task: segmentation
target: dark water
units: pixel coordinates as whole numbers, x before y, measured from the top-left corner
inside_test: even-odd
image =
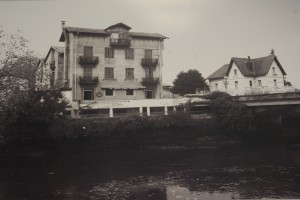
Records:
[[[1,158],[0,165],[0,200],[73,200],[115,199],[119,200],[126,199],[151,199],[155,200],[166,199],[170,200],[175,199],[195,200],[202,199],[266,198],[300,198],[300,146],[295,145],[282,147],[243,147],[195,149],[191,150],[183,149],[170,149],[126,150],[109,151],[91,154],[87,153],[62,154],[58,156],[45,157],[34,154],[26,157]]]

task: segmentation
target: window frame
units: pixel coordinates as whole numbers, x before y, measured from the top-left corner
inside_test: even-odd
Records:
[[[134,89],[126,89],[126,96],[134,96]]]
[[[105,67],[105,79],[111,79],[109,80],[114,79],[114,67]]]
[[[125,59],[130,59],[130,60],[134,59],[134,49],[132,48],[127,48],[125,51]]]
[[[261,87],[262,87],[262,81],[260,80],[258,80],[258,86]]]
[[[111,47],[105,47],[105,58],[114,58],[114,49]]]
[[[133,80],[134,78],[134,68],[125,68],[125,79],[129,80]]]
[[[94,98],[95,94],[94,96],[94,89],[92,88],[83,88],[82,93],[83,91],[82,95],[84,96],[82,96],[84,101],[93,100],[94,100],[95,96]],[[92,98],[89,99],[84,98],[86,97],[85,92],[91,92],[90,97]]]
[[[92,58],[93,56],[93,46],[84,46],[83,57],[86,58]]]
[[[114,96],[114,89],[106,88],[105,91],[105,96]],[[109,93],[108,95],[108,92],[111,92],[111,94]]]

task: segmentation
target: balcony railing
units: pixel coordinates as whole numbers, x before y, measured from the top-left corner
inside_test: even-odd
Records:
[[[155,67],[158,63],[158,59],[146,58],[142,58],[142,66],[154,66]]]
[[[79,59],[79,63],[82,64],[97,64],[99,61],[97,56],[85,57],[87,56],[80,56]]]
[[[82,76],[84,77],[79,77],[79,84],[97,84],[99,82],[98,77],[88,77]]]
[[[143,78],[142,83],[142,85],[146,86],[147,85],[157,85],[159,82],[159,78],[147,77],[145,78]]]
[[[110,43],[111,46],[118,46],[122,47],[122,46],[126,47],[130,46],[130,40],[128,39],[117,39],[111,38]]]

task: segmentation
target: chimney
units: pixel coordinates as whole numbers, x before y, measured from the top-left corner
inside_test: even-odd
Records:
[[[65,27],[65,21],[61,21],[62,29],[66,28]]]
[[[252,62],[251,61],[250,56],[248,56],[248,63]]]
[[[275,50],[273,49],[271,49],[271,51],[270,55],[275,55]]]

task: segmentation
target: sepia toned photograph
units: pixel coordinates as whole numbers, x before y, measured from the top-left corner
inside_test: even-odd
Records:
[[[300,0],[0,0],[0,200],[213,200],[236,199],[300,199]]]

